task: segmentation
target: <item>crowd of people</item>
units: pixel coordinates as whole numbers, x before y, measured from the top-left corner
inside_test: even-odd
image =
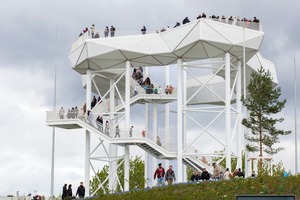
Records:
[[[213,173],[211,174],[208,173],[206,169],[207,168],[203,168],[202,174],[200,171],[194,171],[191,177],[190,176],[190,181],[195,182],[213,180],[229,180],[237,177],[240,178],[244,178],[245,176],[243,172],[242,172],[240,168],[236,169],[232,174],[229,169],[230,168],[226,168],[226,170],[224,173],[221,169],[216,163],[214,163],[212,164],[213,168]],[[251,176],[251,177],[255,177],[254,171]]]
[[[96,32],[95,28],[95,24],[91,24],[93,25],[89,28],[85,27],[81,33],[80,31],[79,37],[80,37],[85,34],[91,35],[91,38],[100,38],[100,36],[99,32]],[[116,29],[112,24],[110,28],[107,26],[104,28],[104,33],[103,31],[104,37],[108,37],[110,34],[110,37],[114,37],[115,35]],[[146,30],[145,31],[146,33]]]
[[[76,105],[75,107],[73,107],[70,109],[68,109],[66,116],[69,120],[70,119],[77,118],[79,114],[79,111]],[[63,107],[61,107],[59,111],[59,115],[60,119],[64,119],[65,117],[65,111]]]
[[[214,15],[214,14],[207,17],[208,16],[204,13],[203,13],[196,16],[196,19],[200,19],[202,18],[216,20],[214,21],[226,22],[229,24],[233,24],[234,20],[238,22],[251,22],[260,23],[259,19],[255,17],[252,19],[244,17],[240,19],[240,17],[239,16],[235,17],[231,16],[227,19],[224,15],[220,16],[218,15]],[[92,24],[90,28],[86,27],[83,30],[79,35],[79,37],[85,34],[86,33],[88,33],[88,35],[91,35],[91,38],[100,38],[100,36],[99,32],[96,32],[95,25],[96,24]],[[114,37],[115,35],[116,29],[113,25],[109,26],[111,27],[105,26],[103,33],[104,37]],[[160,30],[156,30],[156,33],[158,33],[166,31],[170,29],[170,27],[166,25],[166,28],[161,28]],[[141,31],[142,35],[146,34],[147,30],[146,26],[142,26]],[[189,18],[185,17],[182,21],[182,24],[186,24],[190,22]],[[176,25],[172,28],[175,28],[181,25],[181,23],[177,21],[175,24]]]
[[[139,88],[141,87],[145,90],[146,94],[163,94],[163,88],[162,90],[161,86],[154,86],[149,77],[147,77],[144,81],[143,68],[141,67],[137,67],[139,68],[134,68],[132,73],[132,77],[137,83],[137,84],[134,89],[134,96],[138,95]],[[172,94],[174,87],[171,85],[167,85],[165,89],[165,94]]]
[[[260,22],[259,19],[258,20],[255,16],[253,19],[253,20],[245,18],[245,17],[241,19],[240,18],[239,16],[235,17],[231,16],[228,19],[228,21],[233,21],[235,18],[237,21],[241,21],[252,22],[258,23]],[[220,18],[220,16],[212,15],[208,17],[209,19],[218,20],[226,20],[226,16],[222,15]],[[196,19],[207,18],[206,14],[204,13],[200,14],[196,17]]]
[[[80,198],[84,198],[85,196],[85,187],[83,186],[83,182],[80,182],[80,184],[77,189],[76,194],[77,195],[73,196],[72,188],[72,184],[66,185],[68,184],[64,184],[62,191],[62,200],[67,199],[73,199],[77,197],[78,196]]]
[[[228,18],[228,24],[233,24],[233,21],[236,20],[238,22],[251,22],[260,23],[259,19],[255,17],[254,16],[253,20],[245,18],[245,17],[241,19],[240,18],[239,16],[235,17],[231,16]],[[226,17],[223,15],[222,17],[214,15],[212,15],[207,18],[210,19],[217,21],[224,22],[226,22],[227,21]],[[199,14],[196,18],[197,19],[205,18],[206,19],[207,17],[205,13],[201,13],[203,14]],[[188,17],[185,17],[182,22],[183,25],[189,23],[190,21]],[[173,28],[179,27],[181,24],[181,23],[177,21],[174,26]],[[169,29],[169,27],[168,25],[166,30],[164,27],[163,27],[160,32],[163,32]],[[159,33],[158,29],[156,32],[157,33]]]
[[[193,182],[205,181],[214,180],[216,181],[221,180],[227,180],[238,177],[239,178],[244,178],[245,176],[243,172],[242,172],[240,168],[236,169],[232,174],[229,170],[229,168],[228,167],[224,173],[223,173],[220,167],[215,163],[212,164],[213,168],[213,173],[211,174],[208,172],[206,168],[203,168],[202,173],[196,169],[193,173],[190,178],[190,181]],[[154,173],[154,180],[157,179],[157,186],[164,186],[166,181],[170,186],[176,179],[175,176],[175,173],[172,168],[172,165],[170,165],[166,173],[165,170],[162,165],[162,163],[159,163],[157,168]],[[251,177],[255,177],[254,171],[251,176]]]

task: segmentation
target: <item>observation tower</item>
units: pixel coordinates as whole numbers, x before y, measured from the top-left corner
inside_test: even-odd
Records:
[[[48,112],[46,121],[48,126],[66,129],[85,129],[85,182],[87,195],[93,195],[96,191],[89,193],[90,170],[96,171],[92,161],[101,159],[93,155],[100,146],[106,150],[104,156],[109,164],[109,175],[105,181],[109,181],[109,188],[113,193],[120,182],[117,176],[118,160],[124,164],[124,191],[129,190],[130,154],[136,154],[136,148],[140,152],[145,152],[145,177],[147,186],[154,186],[153,174],[159,162],[163,162],[166,169],[170,163],[174,163],[177,182],[186,182],[186,165],[201,171],[205,168],[212,172],[212,158],[218,158],[217,163],[224,159],[226,160],[226,167],[231,168],[231,158],[238,158],[238,167],[242,167],[242,153],[244,149],[244,130],[241,124],[243,113],[242,105],[240,101],[242,94],[247,94],[244,88],[249,82],[251,72],[258,70],[261,66],[271,72],[275,84],[277,84],[277,77],[274,64],[263,58],[259,51],[264,35],[261,25],[253,22],[219,21],[202,18],[163,32],[101,38],[92,38],[87,33],[78,38],[72,45],[69,55],[72,69],[82,75],[83,87],[86,91],[86,100],[78,108],[83,108],[84,103],[86,112],[83,116],[78,115],[71,117],[65,116],[61,119],[58,111]],[[149,76],[154,88],[160,86],[164,89],[166,85],[174,85],[172,94],[161,93],[155,94],[151,89],[146,90],[132,77],[133,69],[141,67],[143,72],[143,80]],[[91,135],[99,139],[99,144],[92,150],[91,143]],[[100,96],[101,100],[91,107],[92,96]],[[96,121],[98,115],[103,118],[103,128]],[[144,122],[137,125],[133,118]],[[109,122],[109,127],[105,128],[105,121]],[[135,126],[131,135],[131,126]],[[117,131],[121,137],[115,137]],[[157,143],[158,136],[161,144]],[[98,189],[102,189],[102,182]],[[90,111],[89,117],[86,111]],[[135,149],[134,153],[129,149]]]

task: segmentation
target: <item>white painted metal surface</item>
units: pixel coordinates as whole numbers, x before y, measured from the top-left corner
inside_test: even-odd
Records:
[[[88,181],[89,169],[87,162],[90,158],[88,153],[90,148],[90,133],[97,135],[103,143],[124,146],[124,161],[125,165],[124,182],[124,190],[129,190],[129,145],[137,145],[155,157],[152,161],[153,168],[157,166],[156,159],[176,159],[177,182],[184,182],[183,162],[196,168],[206,167],[210,170],[209,163],[212,157],[219,157],[226,160],[226,164],[230,169],[231,156],[241,158],[241,146],[231,144],[242,141],[240,131],[241,104],[235,100],[240,99],[242,90],[241,65],[244,56],[247,66],[244,71],[247,76],[245,81],[247,85],[250,72],[255,71],[261,66],[270,70],[275,84],[278,82],[274,64],[262,57],[258,52],[264,33],[257,28],[251,29],[211,20],[205,19],[200,19],[179,27],[158,34],[136,35],[111,38],[90,39],[86,37],[80,38],[73,44],[69,57],[73,69],[84,76],[83,81],[83,87],[87,89],[86,96],[87,110],[90,110],[91,93],[96,93],[102,97],[102,102],[97,104],[93,110],[93,115],[102,115],[110,116],[110,122],[115,116],[125,123],[125,127],[120,130],[120,138],[114,138],[114,130],[106,134],[98,129],[96,122],[84,119],[72,118],[59,119],[58,112],[47,112],[47,125],[69,129],[84,128],[86,132],[86,182]],[[136,83],[131,77],[131,67],[146,67],[167,66],[165,71],[166,85],[170,84],[170,72],[174,74],[169,68],[169,64],[177,64],[177,73],[176,77],[177,87],[172,95],[160,94],[145,94],[142,88],[136,96],[132,95],[133,88]],[[135,130],[130,138],[128,133],[131,126],[131,114],[130,107],[136,104],[146,104],[146,115],[149,111],[149,105],[153,104],[152,136],[143,137],[140,130]],[[177,101],[176,116],[176,141],[164,141],[164,146],[158,146],[153,135],[158,135],[157,112],[157,105],[165,103],[164,138],[170,138],[170,115],[171,111],[170,103]],[[198,151],[200,147],[194,148],[195,141],[207,134],[210,140],[225,148],[224,154],[218,154]],[[206,124],[202,124],[194,118],[192,112],[212,113],[216,115]],[[209,129],[219,120],[223,120],[225,133],[223,138],[219,138]],[[207,75],[198,76],[187,70],[194,67],[200,69],[209,68],[212,73]],[[192,122],[197,125],[198,129],[193,141],[189,141],[190,131],[186,125]],[[205,59],[208,63],[200,67],[188,63]],[[145,128],[147,133],[151,133],[149,126],[148,117],[145,115]],[[115,147],[110,150],[108,157],[112,158],[116,156],[116,151]],[[113,191],[115,179],[110,175],[110,187]],[[145,168],[145,177],[153,169]],[[114,171],[116,166],[111,162],[110,168]],[[183,79],[183,66],[186,70],[186,74]],[[116,78],[114,83],[110,82],[112,77]],[[233,115],[237,116],[235,120],[231,120]],[[117,96],[116,102],[111,98]],[[236,107],[231,105],[237,103]]]

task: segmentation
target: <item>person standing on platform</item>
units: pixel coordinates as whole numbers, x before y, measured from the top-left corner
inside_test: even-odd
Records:
[[[110,33],[111,37],[114,37],[115,36],[115,32],[116,30],[114,26],[112,25],[111,24]]]
[[[132,125],[129,131],[129,136],[132,137],[133,128],[134,128]]]
[[[60,119],[64,119],[64,115],[65,111],[62,106],[61,109],[60,108],[59,113]]]
[[[106,120],[105,127],[105,133],[108,134],[109,134],[109,124],[108,120]]]
[[[116,126],[116,131],[115,138],[118,137],[120,138],[120,132],[119,125]]]
[[[142,34],[146,34],[146,30],[147,30],[145,26],[143,26],[143,28],[141,30]]]
[[[95,38],[95,25],[93,23],[91,27],[90,26],[91,34],[92,38]]]
[[[104,36],[107,37],[108,37],[109,31],[108,27],[107,25],[104,31]]]

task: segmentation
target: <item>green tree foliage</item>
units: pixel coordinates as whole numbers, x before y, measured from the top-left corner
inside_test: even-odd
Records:
[[[192,176],[194,171],[196,170],[190,167],[188,167],[186,168],[186,172],[187,180],[185,181],[190,181],[191,177]]]
[[[236,168],[237,170],[237,158],[231,158],[231,169],[233,172]],[[226,168],[226,160],[224,157],[219,163],[219,165],[223,167],[225,170]],[[243,166],[242,171],[246,170],[245,169],[244,162],[245,164],[245,156],[243,152],[242,154],[242,161],[243,165],[241,166]],[[215,151],[214,153],[219,154],[225,154],[226,151],[225,148],[224,149],[219,151]],[[221,159],[218,157],[214,157],[211,159],[215,162],[219,161]]]
[[[130,159],[130,172],[129,189],[131,190],[137,188],[144,188],[145,184],[144,171],[144,162],[141,158],[141,157],[136,156],[134,159]],[[92,193],[97,190],[97,189],[100,185],[100,181],[102,183],[105,181],[109,174],[109,165],[105,165],[102,169],[103,170],[97,172],[97,177],[93,175],[91,182],[91,189]],[[124,161],[123,163],[121,159],[117,161],[119,166],[120,162],[122,162],[122,163],[119,167],[117,172],[119,180],[122,185],[122,188],[124,188]],[[100,196],[104,194],[103,187],[107,193],[109,193],[109,184],[108,179],[104,184],[102,189],[101,187],[96,193],[97,196]],[[118,185],[116,191],[121,191],[121,189],[120,185]]]
[[[247,88],[249,92],[248,98],[242,97],[242,102],[244,106],[248,109],[249,113],[249,117],[242,120],[242,124],[247,128],[250,129],[250,133],[245,135],[246,139],[250,142],[246,147],[249,152],[259,152],[259,156],[263,156],[263,151],[270,155],[276,154],[284,148],[280,147],[276,148],[275,149],[274,144],[279,143],[279,135],[286,135],[291,133],[291,131],[278,130],[275,126],[277,122],[281,122],[285,119],[281,118],[275,118],[274,115],[280,112],[285,106],[286,100],[280,101],[279,98],[281,95],[281,88],[277,86],[274,86],[270,72],[265,70],[261,67],[258,71],[251,74],[251,78],[250,83]],[[262,160],[260,163],[260,172],[262,169]]]
[[[284,167],[283,168],[283,164],[281,160],[280,162],[276,164],[272,164],[270,168],[266,162],[263,166],[262,173],[258,174],[261,175],[264,179],[264,177],[272,175],[272,176],[283,177],[284,172],[286,171]],[[290,175],[291,175],[290,171],[289,174]]]
[[[143,188],[145,187],[145,183],[146,181],[144,177],[144,162],[141,158],[141,156],[136,156],[135,159],[130,159],[130,163],[129,184],[129,190],[131,190],[137,188]],[[118,170],[118,176],[122,185],[122,188],[124,188],[124,161],[120,166]],[[117,191],[120,191],[120,187],[118,185]]]
[[[107,180],[104,184],[102,189],[101,187],[99,190],[97,190],[101,183],[103,183],[108,176],[109,174],[109,165],[104,165],[104,166],[100,172],[98,169],[97,175],[93,176],[91,181],[90,182],[91,190],[93,194],[97,189],[96,195],[103,195],[104,193],[103,189],[105,190],[105,193],[109,193],[109,183]]]

